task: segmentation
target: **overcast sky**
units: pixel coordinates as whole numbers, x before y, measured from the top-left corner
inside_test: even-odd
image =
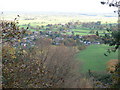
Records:
[[[114,10],[116,10],[116,8],[111,8],[106,5],[102,5],[101,6],[100,1],[104,1],[102,0],[1,0],[0,3],[0,11],[48,11],[63,12],[78,12],[93,13],[113,13]]]

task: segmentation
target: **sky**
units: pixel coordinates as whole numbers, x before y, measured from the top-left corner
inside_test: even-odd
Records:
[[[113,13],[114,10],[117,10],[117,8],[110,8],[110,7],[106,5],[102,5],[99,3],[104,0],[102,0],[1,0],[0,3],[0,11],[27,11],[25,12],[30,11],[47,11],[51,12],[49,11],[60,12],[78,12],[93,13]],[[107,1],[105,0],[103,1]]]

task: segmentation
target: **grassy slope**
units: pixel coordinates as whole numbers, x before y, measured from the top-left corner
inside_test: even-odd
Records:
[[[106,56],[108,57],[104,56],[104,52],[105,53],[107,48],[109,48],[109,46],[103,45],[92,45],[88,47],[86,47],[88,48],[84,50],[77,54],[77,59],[83,62],[83,66],[82,69],[83,67],[83,72],[87,72],[89,68],[90,69],[93,71],[105,71],[106,69],[106,65],[107,61],[111,60],[112,59],[117,59],[118,55],[117,57],[117,51],[116,53],[112,53],[108,56]]]

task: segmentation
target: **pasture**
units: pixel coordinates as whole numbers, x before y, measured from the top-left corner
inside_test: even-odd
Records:
[[[110,49],[110,46],[104,45],[92,45],[88,46],[85,50],[79,52],[76,56],[77,59],[80,60],[83,65],[82,68],[83,71],[81,72],[86,72],[90,69],[92,71],[105,71],[106,69],[106,64],[109,60],[113,59],[117,59],[118,57],[118,52],[113,53],[115,52],[113,52],[108,55],[109,56],[104,56],[104,53],[106,53],[106,51],[109,47]]]
[[[96,35],[96,31],[100,32],[99,33],[99,35],[105,35],[103,34],[108,32],[105,30],[99,30],[93,29],[95,30],[87,28],[83,28],[79,26],[79,28],[73,29],[67,29],[71,31],[68,31],[64,32],[64,34],[69,35],[73,34],[71,33],[74,32],[74,35],[81,35],[79,36],[88,35]],[[32,31],[47,31],[49,30],[45,30],[46,28],[50,28],[46,26],[45,27],[44,25],[44,30],[42,29],[36,29],[38,30],[29,28],[28,30]],[[52,28],[50,31],[54,32],[59,31],[59,28]],[[26,28],[29,26],[27,25],[20,25],[20,27]],[[36,26],[32,26],[35,28],[36,28]],[[91,33],[92,30],[94,33]],[[61,31],[61,33],[62,33],[62,32]]]

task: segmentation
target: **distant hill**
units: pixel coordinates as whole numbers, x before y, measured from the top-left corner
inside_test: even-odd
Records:
[[[81,13],[78,15],[90,16],[98,16],[111,17],[117,17],[117,14],[113,13]]]
[[[34,12],[36,11],[32,12],[28,11],[29,12],[21,11],[16,11],[18,12],[14,11],[6,11],[3,13],[8,14],[17,14],[15,13],[20,14],[41,14],[54,15],[76,15],[89,16],[98,16],[111,17],[117,17],[117,14],[113,13],[115,12],[111,13],[98,13],[92,12],[94,13],[84,12],[86,13],[78,12],[42,12],[44,11],[38,12]],[[0,12],[4,12],[2,11],[0,11]]]

